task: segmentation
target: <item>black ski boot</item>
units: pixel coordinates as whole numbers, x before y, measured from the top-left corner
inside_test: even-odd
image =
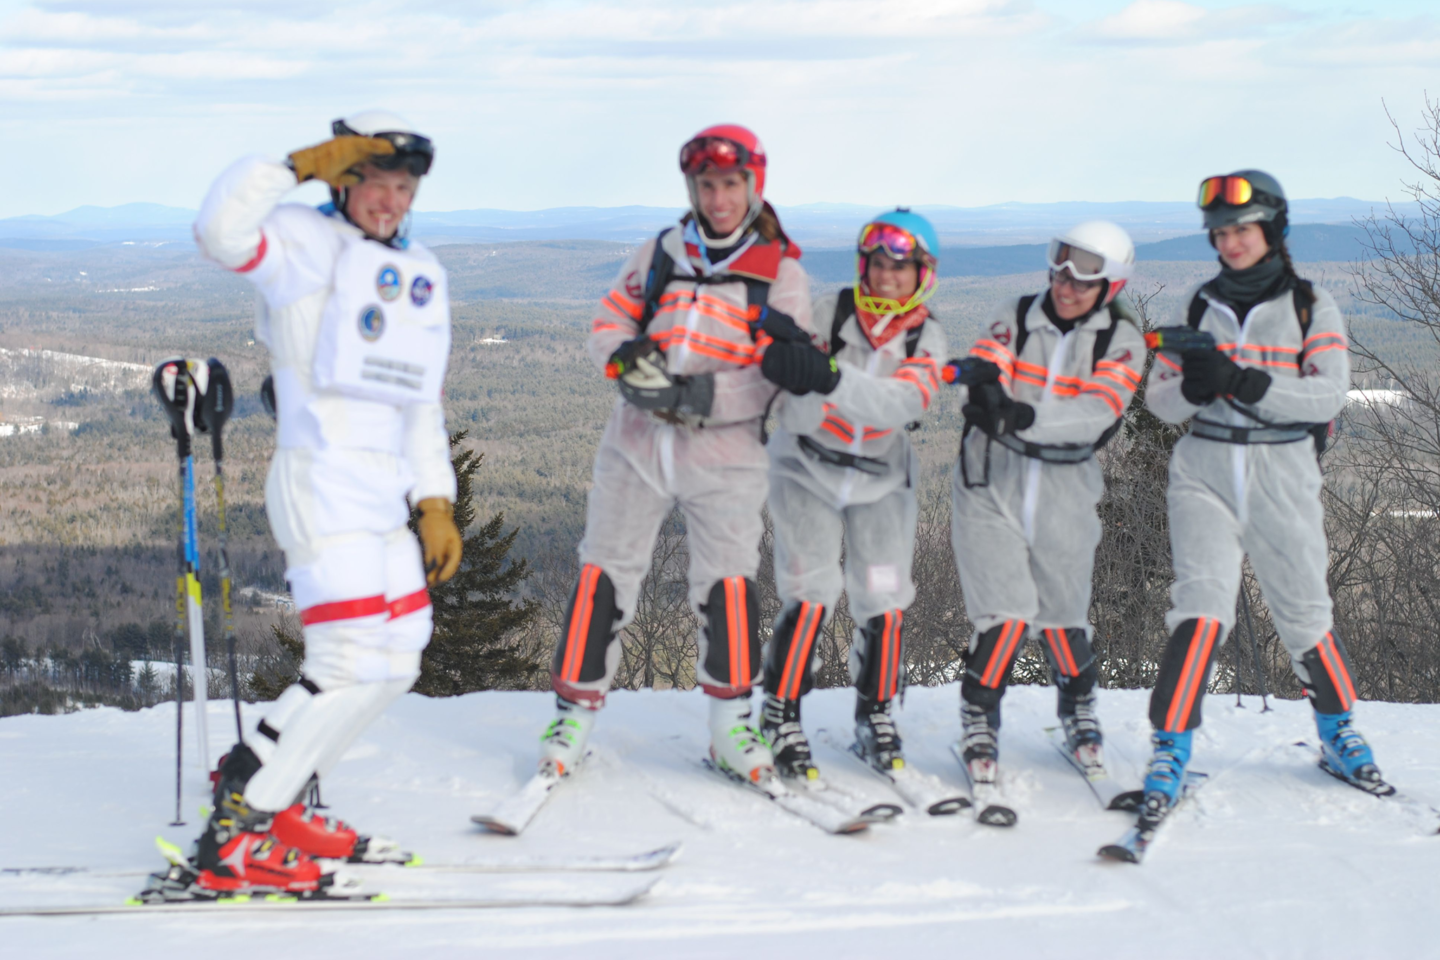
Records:
[[[874,701],[862,697],[857,699],[856,710],[856,741],[862,757],[881,773],[902,769],[905,764],[903,756],[903,742],[890,715],[891,701]]]
[[[992,765],[998,762],[998,731],[1000,727],[1000,712],[998,706],[990,710],[962,701],[961,714],[963,734],[962,745],[962,756],[966,765],[970,767],[977,761],[986,761]]]
[[[767,695],[762,710],[760,734],[770,744],[776,770],[781,777],[805,780],[818,780],[819,772],[812,762],[812,752],[800,721],[800,700],[783,700],[773,695]]]
[[[1095,709],[1096,697],[1093,692],[1077,696],[1067,695],[1062,691],[1059,697],[1058,715],[1064,730],[1067,748],[1073,754],[1078,754],[1082,748],[1100,748],[1103,743],[1103,734]]]

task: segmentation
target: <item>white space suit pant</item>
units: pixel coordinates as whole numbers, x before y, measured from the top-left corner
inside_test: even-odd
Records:
[[[431,637],[432,615],[418,543],[404,527],[385,534],[351,533],[287,546],[288,577],[300,616],[306,648],[301,681],[286,690],[257,726],[253,744],[264,765],[245,788],[246,801],[259,810],[280,810],[292,803],[313,774],[326,774],[365,727],[395,699],[408,690],[419,674],[421,653]]]
[[[763,523],[761,515],[767,483],[763,462],[699,465],[675,456],[667,492],[639,473],[620,449],[603,441],[596,455],[593,487],[588,498],[586,532],[578,550],[582,568],[552,663],[552,686],[565,699],[600,706],[613,680],[621,654],[618,632],[634,619],[641,585],[651,566],[655,542],[661,526],[677,502],[684,514],[689,555],[689,602],[702,623],[695,679],[710,694],[727,698],[747,693],[759,677],[760,664],[758,591],[755,585]]]

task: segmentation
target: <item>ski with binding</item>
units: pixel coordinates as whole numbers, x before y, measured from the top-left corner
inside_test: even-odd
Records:
[[[683,846],[678,842],[647,851],[633,854],[543,857],[539,856],[443,863],[429,863],[420,858],[405,864],[345,863],[340,865],[346,872],[370,874],[364,868],[386,868],[376,871],[376,875],[392,874],[391,866],[403,868],[402,872],[499,874],[512,873],[647,872],[666,866],[678,856]],[[104,871],[81,866],[47,866],[43,867],[0,867],[0,877],[82,875],[98,878],[139,877],[148,875],[148,871],[138,870]]]
[[[888,819],[860,812],[842,810],[790,789],[773,770],[761,776],[760,780],[753,782],[744,779],[718,766],[709,757],[700,761],[704,768],[732,784],[740,786],[773,802],[782,809],[831,834],[850,834],[864,831],[872,824]]]
[[[970,807],[970,799],[964,796],[962,791],[948,784],[937,776],[919,771],[908,765],[895,770],[883,771],[871,765],[854,742],[845,748],[825,729],[818,731],[821,739],[831,747],[851,757],[873,776],[884,782],[909,806],[933,816],[952,815]]]
[[[1047,737],[1069,764],[1084,780],[1103,809],[1115,811],[1136,812],[1143,801],[1143,790],[1127,790],[1111,778],[1099,747],[1081,748],[1084,754],[1078,755],[1068,749],[1062,728],[1053,726],[1045,728]]]
[[[503,800],[490,812],[472,815],[471,821],[495,833],[506,836],[517,836],[525,829],[549,799],[556,787],[569,780],[583,765],[585,759],[589,757],[588,751],[574,771],[562,775],[551,765],[545,765],[513,794]]]
[[[1141,802],[1136,822],[1117,842],[1100,847],[1097,853],[1101,858],[1135,864],[1141,863],[1160,826],[1166,822],[1177,808],[1202,787],[1210,778],[1207,774],[1196,771],[1186,771],[1180,796],[1168,807],[1155,812],[1149,812]]]
[[[271,912],[284,916],[298,911],[390,910],[465,910],[513,908],[626,906],[647,894],[660,879],[655,878],[619,891],[590,894],[539,895],[457,898],[432,898],[424,897],[392,899],[384,893],[330,894],[315,895],[280,893],[256,894],[235,894],[211,897],[145,899],[136,896],[118,904],[15,907],[0,908],[0,917],[78,916],[112,914],[143,915],[174,912],[195,913],[207,906],[224,908],[217,912],[227,915],[237,912]]]
[[[962,743],[958,741],[951,744],[951,750],[966,776],[971,790],[971,807],[977,822],[988,826],[1007,827],[1013,826],[1018,821],[1018,815],[1014,809],[1004,803],[997,782],[997,766],[994,760],[978,759],[968,764],[964,760]]]
[[[1330,765],[1318,747],[1310,742],[1302,740],[1294,743],[1294,747],[1305,750],[1315,758],[1319,769],[1337,780],[1362,792],[1400,808],[1420,825],[1425,834],[1440,834],[1440,810],[1430,804],[1407,795],[1382,779],[1370,782],[1351,779]]]

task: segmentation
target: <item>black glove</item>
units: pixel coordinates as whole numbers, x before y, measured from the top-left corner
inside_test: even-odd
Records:
[[[1271,383],[1271,376],[1262,370],[1242,367],[1218,350],[1185,353],[1182,363],[1183,378],[1181,388],[1182,396],[1192,404],[1201,405],[1209,403],[1217,396],[1228,396],[1247,404],[1256,403],[1263,397]]]
[[[802,395],[813,391],[823,394],[832,393],[841,378],[835,359],[812,344],[807,337],[801,342],[776,340],[766,347],[761,363],[761,372],[766,379],[793,394]]]
[[[812,343],[810,336],[796,324],[793,318],[788,315],[767,306],[761,314],[758,330],[767,333],[773,340],[797,343]]]
[[[970,388],[970,401],[962,407],[962,413],[967,422],[971,423],[990,436],[1001,436],[1025,429],[1034,424],[1035,414],[1033,406],[1013,399],[996,383],[984,383]]]
[[[606,367],[607,375],[617,380],[621,394],[628,402],[642,409],[672,414],[664,419],[676,420],[679,414],[698,417],[708,416],[713,405],[714,374],[686,375],[670,375],[666,369],[665,355],[654,340],[645,335],[623,343],[612,355]]]

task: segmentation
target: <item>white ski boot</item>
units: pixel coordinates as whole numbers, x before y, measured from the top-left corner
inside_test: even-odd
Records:
[[[556,700],[556,717],[547,727],[541,738],[541,752],[540,767],[542,771],[551,768],[560,776],[567,776],[584,757],[588,741],[599,711],[567,700],[557,695]]]
[[[751,725],[751,701],[749,695],[737,698],[725,699],[709,697],[709,724],[711,736],[711,758],[721,770],[738,779],[755,784],[765,776],[775,774],[774,760],[768,743]]]

